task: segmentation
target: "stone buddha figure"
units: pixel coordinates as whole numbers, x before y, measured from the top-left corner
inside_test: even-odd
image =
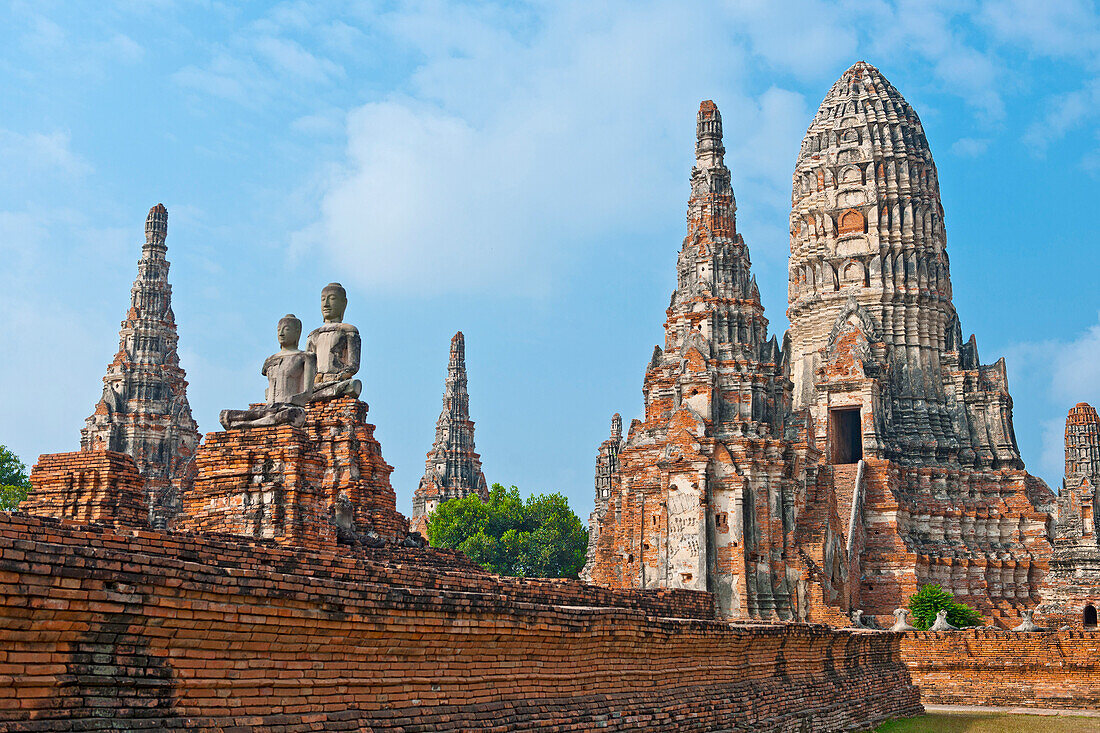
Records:
[[[288,424],[299,428],[305,422],[305,406],[312,396],[317,369],[315,354],[298,349],[302,328],[302,322],[292,314],[288,314],[278,322],[277,335],[281,350],[265,359],[261,373],[268,378],[268,386],[265,394],[266,404],[246,410],[223,410],[220,414],[220,423],[227,429],[233,429],[281,425]]]
[[[352,378],[360,367],[361,340],[358,330],[353,325],[342,323],[347,303],[346,290],[338,283],[330,283],[321,292],[321,308],[324,324],[310,333],[307,340],[306,351],[316,355],[317,371],[312,401],[325,400],[343,396],[358,397],[362,390],[362,381]]]

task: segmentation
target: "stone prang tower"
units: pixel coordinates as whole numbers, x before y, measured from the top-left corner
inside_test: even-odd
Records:
[[[861,61],[847,70],[826,95],[803,140],[793,176],[789,273],[789,347],[795,409],[810,407],[818,440],[828,444],[832,463],[852,463],[862,457],[886,458],[910,465],[945,462],[972,468],[1023,468],[1013,431],[1005,362],[981,366],[974,337],[965,342],[953,304],[945,230],[936,167],[919,117],[899,92],[873,67]]]
[[[666,313],[664,348],[656,347],[644,378],[645,420],[632,423],[626,443],[618,453],[619,471],[606,499],[597,496],[597,510],[590,531],[595,538],[584,574],[594,582],[614,587],[677,588],[712,591],[722,616],[790,619],[802,614],[801,560],[794,550],[794,534],[812,449],[784,438],[790,394],[776,338],[770,337],[746,245],[737,232],[731,174],[724,162],[721,114],[709,99],[699,107],[686,236],[677,259],[677,285]]]
[[[427,456],[425,473],[414,493],[411,530],[418,531],[427,538],[427,518],[442,501],[475,493],[484,500],[488,500],[488,491],[479,456],[475,451],[474,434],[474,423],[470,418],[463,332],[457,332],[451,340],[450,353],[442,410],[437,422],[433,447]]]
[[[169,264],[166,259],[167,209],[158,203],[149,212],[138,273],[132,289],[131,306],[121,326],[119,349],[104,378],[103,395],[81,433],[81,449],[87,451],[106,449],[130,454],[145,480],[151,524],[155,527],[165,527],[181,509],[181,495],[191,487],[194,476],[192,460],[200,435],[186,396],[187,382],[177,354],[178,337],[171,302],[171,287],[168,281]]]
[[[599,529],[611,496],[619,487],[619,464],[618,455],[623,446],[621,414],[615,413],[612,419],[610,436],[600,444],[597,455],[594,480],[595,486],[594,509],[590,516],[586,564],[580,574],[581,580],[590,581],[589,571],[596,557],[596,549],[599,543]]]

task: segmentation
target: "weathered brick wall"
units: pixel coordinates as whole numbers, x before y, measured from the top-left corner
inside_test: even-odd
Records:
[[[134,461],[128,454],[107,450],[90,450],[74,452],[42,455],[29,476],[33,487],[20,509],[25,512],[82,522],[94,522],[135,526],[148,526],[149,520],[144,481]]]
[[[1070,631],[1023,633],[989,629],[952,632],[910,632],[900,637],[900,649],[913,681],[920,688],[922,703],[929,704],[1016,706],[1047,708],[1100,709],[1100,632]]]
[[[616,592],[568,581],[501,579],[477,569],[455,553],[401,548],[362,550],[343,556],[216,536],[75,525],[52,519],[0,513],[0,717],[0,730],[37,730],[246,727],[284,731],[402,726],[403,730],[726,729],[765,731],[831,731],[867,727],[884,718],[918,711],[917,696],[898,657],[897,635],[841,632],[810,625],[731,626],[715,620],[709,595],[690,592]]]

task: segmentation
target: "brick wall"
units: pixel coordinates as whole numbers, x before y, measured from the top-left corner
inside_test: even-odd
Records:
[[[1017,706],[1045,708],[1100,709],[1100,632],[1071,631],[1020,633],[989,629],[956,632],[910,632],[900,637],[900,649],[913,680],[920,688],[922,702],[926,704]]]
[[[341,555],[282,547],[258,540],[73,524],[55,519],[0,513],[0,711],[0,730],[109,730],[162,726],[206,729],[236,726],[288,731],[400,726],[405,730],[701,729],[830,731],[869,727],[880,719],[918,711],[917,695],[898,656],[899,637],[802,625],[731,626],[715,620],[710,595],[686,591],[612,591],[571,581],[504,579],[483,572],[453,552],[390,547]]]

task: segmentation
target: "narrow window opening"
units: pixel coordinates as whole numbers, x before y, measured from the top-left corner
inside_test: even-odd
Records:
[[[1083,617],[1084,623],[1084,627],[1093,629],[1097,628],[1097,611],[1096,607],[1090,604],[1085,607]]]
[[[862,439],[860,409],[856,408],[838,409],[830,411],[830,434],[832,464],[848,464],[857,463],[862,457]]]

